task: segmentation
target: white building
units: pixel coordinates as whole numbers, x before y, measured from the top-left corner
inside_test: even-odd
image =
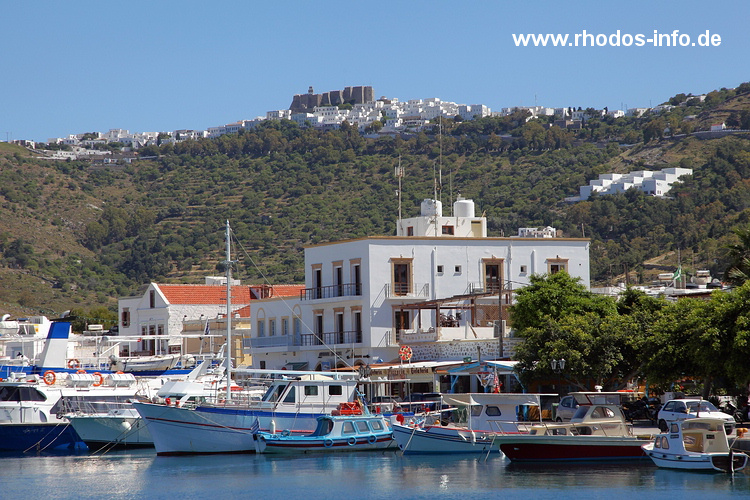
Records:
[[[589,240],[576,238],[487,237],[486,218],[474,216],[474,203],[460,198],[454,205],[454,216],[443,216],[440,202],[428,199],[423,202],[420,216],[398,221],[396,236],[370,237],[305,248],[305,291],[299,298],[253,300],[251,304],[253,327],[251,343],[254,368],[328,369],[341,366],[398,361],[400,346],[407,345],[413,350],[414,361],[437,360],[456,360],[479,355],[486,359],[496,359],[508,354],[505,344],[510,342],[501,326],[512,298],[512,290],[528,284],[531,275],[567,271],[589,287]]]
[[[570,198],[569,201],[586,201],[594,191],[601,195],[615,194],[624,192],[631,188],[635,188],[653,196],[664,196],[683,175],[692,175],[692,169],[680,168],[664,168],[660,171],[634,171],[624,175],[612,173],[606,174],[600,174],[598,179],[590,181],[589,185],[579,187],[579,198]]]

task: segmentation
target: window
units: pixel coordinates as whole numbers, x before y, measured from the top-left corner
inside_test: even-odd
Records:
[[[487,406],[486,409],[486,415],[489,416],[497,417],[501,416],[501,410],[496,406]]]
[[[355,434],[356,432],[353,422],[347,421],[346,423],[345,421],[342,430],[342,434]]]
[[[411,260],[405,261],[394,261],[393,268],[393,291],[396,296],[403,296],[409,294],[411,291]]]
[[[333,385],[329,386],[329,395],[332,396],[339,396],[343,394],[343,386],[339,385]]]
[[[265,321],[263,320],[258,320],[257,325],[257,337],[264,337],[265,335]]]
[[[294,332],[295,336],[300,336],[301,334],[301,319],[299,318],[294,318]]]
[[[383,430],[383,427],[381,421],[377,420],[374,420],[370,422],[373,431],[379,431]]]
[[[305,385],[304,388],[304,395],[307,396],[317,396],[318,394],[318,386],[312,385]]]
[[[442,226],[441,230],[443,235],[454,235],[454,226]]]
[[[371,431],[370,430],[367,424],[367,421],[361,420],[356,422],[357,427],[359,432],[362,433],[368,433]]]
[[[130,325],[130,313],[129,308],[123,308],[122,312],[121,321],[121,326],[124,327],[129,327]]]
[[[283,401],[285,403],[295,403],[296,401],[296,387],[293,386],[289,388],[289,392],[288,393],[285,397]]]
[[[266,362],[263,360],[261,360],[260,363],[260,369],[265,369],[266,367]]]
[[[548,262],[548,274],[552,275],[557,273],[561,271],[567,271],[568,267],[568,259],[548,259],[547,264]]]
[[[400,310],[395,312],[394,317],[396,331],[400,331],[410,329],[411,325],[410,311],[404,311]]]
[[[269,330],[268,332],[269,336],[275,336],[276,334],[276,320],[274,319],[269,319]]]
[[[439,274],[443,274],[444,265],[438,265],[437,268],[437,273]]]
[[[520,273],[522,274],[526,274],[527,272],[527,267],[526,265],[522,265],[521,267],[520,265]]]
[[[282,318],[281,331],[281,335],[286,336],[288,335],[289,331],[289,322],[288,318]]]
[[[407,226],[407,236],[414,236],[414,228],[413,226],[409,226],[408,228]]]
[[[353,280],[355,284],[356,288],[355,293],[357,295],[362,295],[361,269],[360,264],[357,264],[352,267]]]
[[[149,293],[149,300],[150,308],[155,308],[155,292],[154,290],[150,290]]]
[[[460,274],[461,272],[461,267],[460,265],[456,265],[454,268],[454,273],[456,274]]]
[[[491,259],[487,260],[483,260],[484,270],[484,282],[485,292],[492,293],[498,293],[501,291],[503,282],[502,269],[503,261],[496,259]]]
[[[343,269],[340,265],[334,268],[334,283],[336,286],[336,296],[344,296],[343,289]]]

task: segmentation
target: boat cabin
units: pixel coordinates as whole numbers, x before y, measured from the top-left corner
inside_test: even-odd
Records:
[[[569,423],[534,425],[528,432],[533,435],[576,435],[621,436],[632,435],[632,427],[627,422],[619,406],[615,404],[591,404],[579,406]]]

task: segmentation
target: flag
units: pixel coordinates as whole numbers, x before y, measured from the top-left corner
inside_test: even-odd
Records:
[[[257,434],[260,430],[259,420],[256,416],[256,419],[252,426],[250,428],[252,434]]]
[[[675,281],[677,281],[681,279],[682,273],[681,266],[674,272],[672,280]]]
[[[500,384],[499,379],[497,373],[497,371],[494,371],[494,375],[493,384],[494,387],[493,392],[495,393],[499,393],[500,391]]]

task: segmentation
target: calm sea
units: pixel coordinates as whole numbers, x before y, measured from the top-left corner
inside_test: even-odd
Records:
[[[493,454],[486,460],[470,457],[402,456],[394,451],[384,452],[284,457],[245,455],[157,457],[152,450],[111,452],[105,455],[0,456],[0,499],[40,498],[62,499],[114,498],[118,499],[169,498],[214,500],[218,498],[294,499],[369,498],[408,499],[445,498],[572,499],[646,499],[697,498],[706,499],[750,496],[750,474],[741,472],[731,476],[727,475],[661,470],[646,462],[635,464],[521,465],[511,463],[499,454]]]

